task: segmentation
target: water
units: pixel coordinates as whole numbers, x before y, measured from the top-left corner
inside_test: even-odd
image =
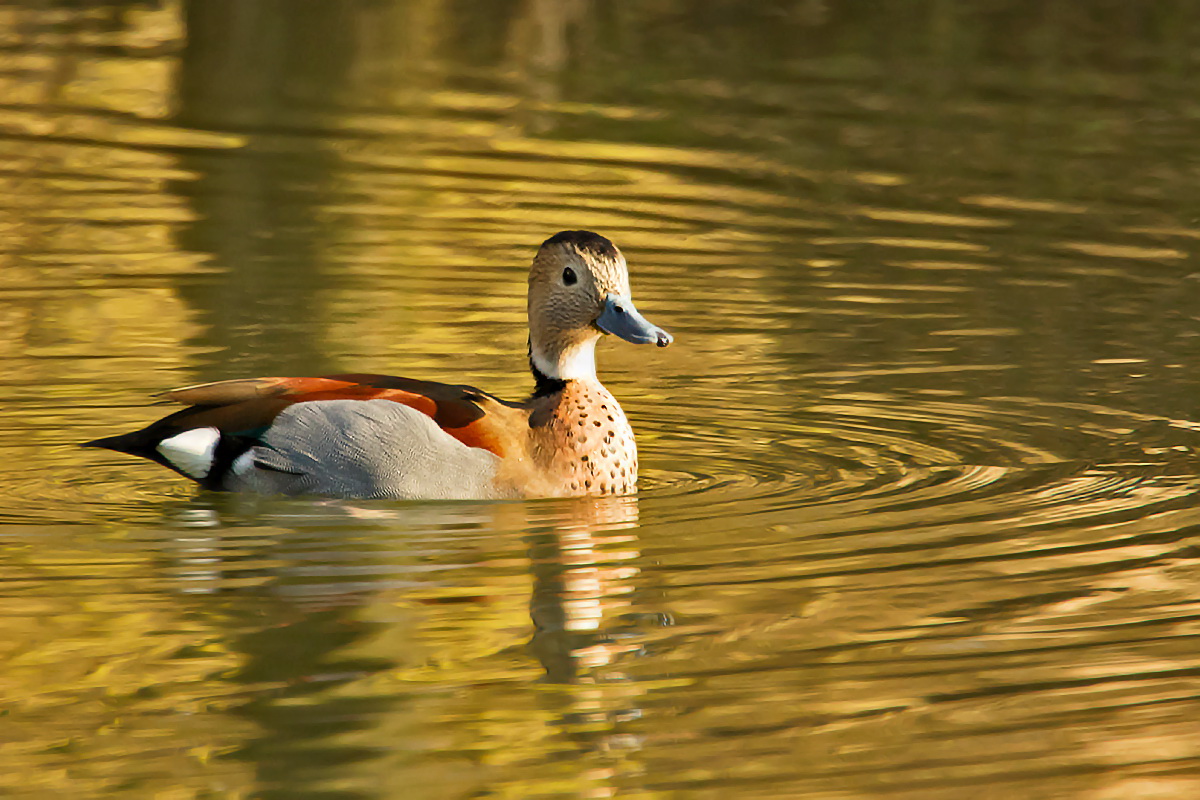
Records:
[[[244,0],[60,4],[0,2],[0,585],[0,789],[10,797],[541,798],[1192,798],[1200,795],[1200,635],[1198,335],[1197,43],[1191,3],[905,3],[275,2]],[[196,381],[251,375],[373,371],[472,383],[511,398],[524,393],[524,270],[538,242],[561,228],[597,229],[627,251],[639,308],[678,337],[670,350],[603,344],[600,370],[639,431],[644,490],[635,498],[517,503],[372,503],[200,495],[164,470],[74,444],[142,424],[166,411],[151,394]]]

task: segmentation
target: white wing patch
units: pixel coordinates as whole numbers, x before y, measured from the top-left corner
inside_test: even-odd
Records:
[[[172,465],[193,478],[202,479],[208,476],[213,464],[216,448],[220,438],[220,432],[212,426],[189,430],[159,442],[156,448]]]

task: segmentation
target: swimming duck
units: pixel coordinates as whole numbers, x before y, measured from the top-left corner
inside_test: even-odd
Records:
[[[637,487],[638,459],[633,432],[619,404],[596,377],[594,349],[601,334],[612,334],[635,344],[670,345],[672,336],[644,319],[631,301],[627,266],[623,255],[610,240],[589,231],[563,231],[544,241],[533,260],[528,281],[529,361],[535,384],[531,397],[521,402],[507,402],[473,387],[370,374],[242,379],[195,385],[166,392],[163,396],[190,406],[137,431],[85,444],[151,459],[210,489],[293,495],[314,494],[354,498],[474,499],[629,494]]]

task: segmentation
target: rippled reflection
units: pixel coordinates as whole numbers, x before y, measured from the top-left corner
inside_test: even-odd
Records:
[[[1194,27],[1188,2],[937,4],[484,2],[277,3],[272,0],[0,2],[0,457],[0,626],[0,792],[10,796],[510,797],[1189,798],[1199,795],[1196,671],[1198,489],[1196,220]],[[202,495],[160,470],[73,446],[160,415],[151,394],[172,386],[237,375],[375,371],[470,383],[511,398],[525,393],[524,269],[538,241],[563,228],[596,228],[628,252],[638,304],[678,335],[669,352],[604,344],[600,371],[638,430],[644,486],[637,498],[519,503],[357,503]]]
[[[626,776],[640,737],[620,731],[623,723],[641,716],[637,703],[644,690],[610,668],[638,652],[638,630],[661,619],[641,619],[629,611],[638,573],[637,503],[629,497],[525,505],[455,504],[370,506],[231,498],[214,506],[193,502],[170,513],[173,521],[160,538],[164,590],[199,601],[206,595],[217,602],[221,627],[233,626],[237,667],[226,679],[257,690],[227,713],[254,723],[260,733],[230,751],[230,758],[254,763],[258,780],[284,794],[309,792],[312,777],[294,763],[300,751],[318,757],[321,784],[364,783],[371,774],[388,784],[387,775],[421,752],[450,762],[482,756],[495,768],[496,779],[521,795],[564,780],[603,794]],[[582,759],[567,775],[535,780],[514,769],[529,759],[570,753]],[[432,746],[399,731],[432,729]],[[458,728],[465,723],[484,739],[467,742]],[[204,601],[194,611],[211,619],[215,606]],[[378,747],[400,733],[398,753]],[[521,654],[534,654],[541,667],[532,671]],[[524,731],[519,741],[512,740],[512,725]]]

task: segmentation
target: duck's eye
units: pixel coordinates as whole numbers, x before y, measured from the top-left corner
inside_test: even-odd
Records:
[[[572,268],[568,267],[564,269],[562,275],[563,283],[568,286],[574,285],[578,281],[576,274]]]

